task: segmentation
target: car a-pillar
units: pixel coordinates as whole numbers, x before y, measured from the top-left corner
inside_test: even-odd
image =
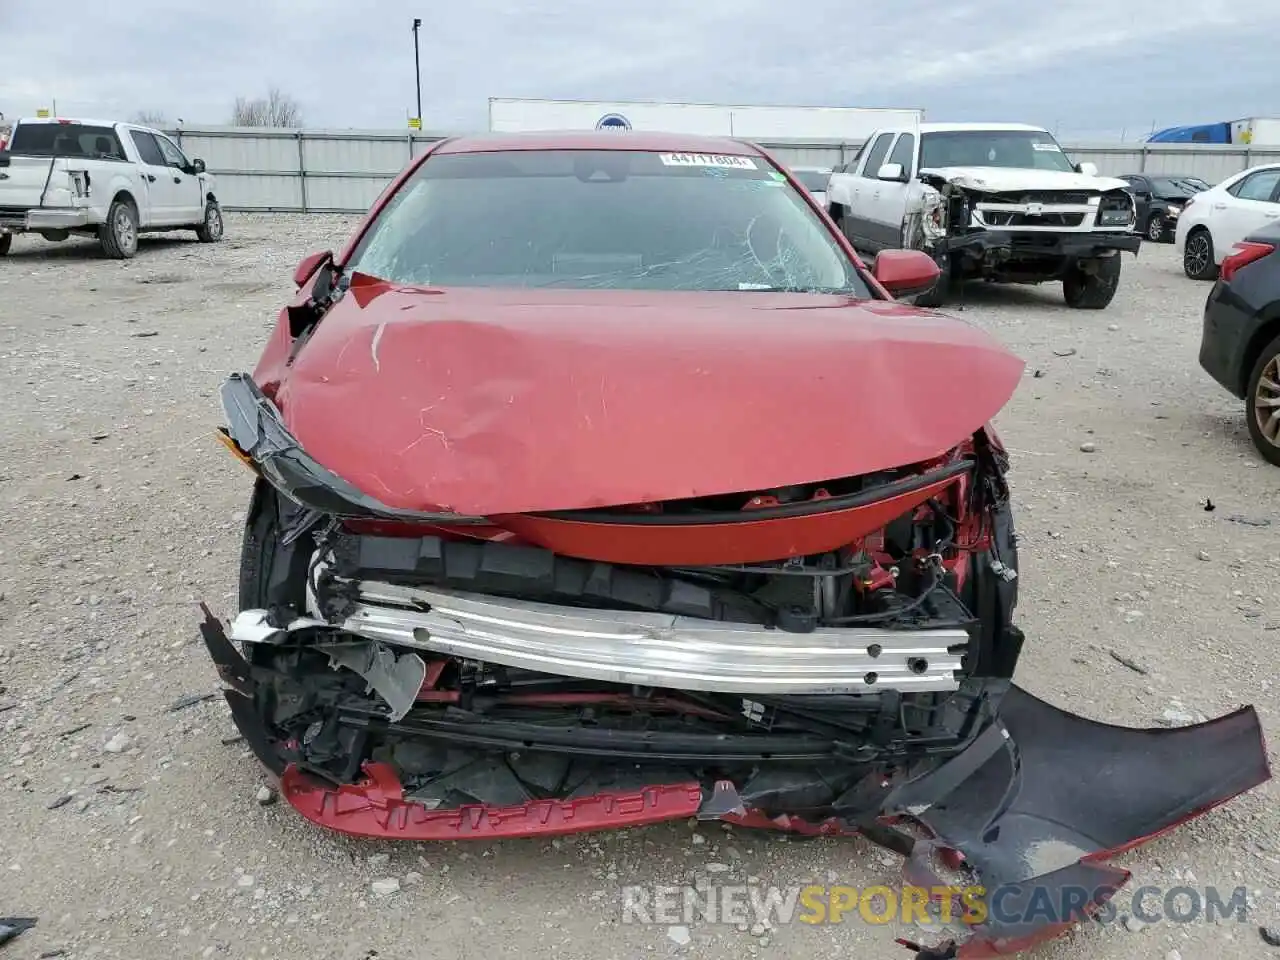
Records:
[[[1122,268],[1120,250],[1111,250],[1093,258],[1075,260],[1068,265],[1063,281],[1064,300],[1069,307],[1077,309],[1103,309],[1111,303],[1118,289]]]

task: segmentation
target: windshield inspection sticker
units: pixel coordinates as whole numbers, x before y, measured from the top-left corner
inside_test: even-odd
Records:
[[[1060,152],[1058,145],[1051,143],[1037,142],[1033,142],[1032,146],[1034,151],[1041,152]]]
[[[757,170],[756,164],[752,158],[741,156],[680,153],[664,153],[659,155],[662,163],[667,166],[704,167],[732,169]]]

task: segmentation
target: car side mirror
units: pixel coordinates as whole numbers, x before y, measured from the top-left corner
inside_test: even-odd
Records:
[[[1094,177],[1098,176],[1098,168],[1096,164],[1087,161],[1075,164],[1076,172],[1080,173],[1086,176]]]
[[[881,166],[877,173],[877,179],[887,181],[902,182],[906,182],[907,178],[903,165],[899,163],[886,163]]]
[[[191,161],[191,165],[192,169],[195,174],[203,174],[206,170],[206,164],[202,159],[196,158]]]
[[[877,254],[872,267],[872,274],[879,284],[896,298],[914,296],[929,292],[937,283],[941,274],[939,266],[928,254],[918,250],[884,250]]]
[[[333,255],[332,251],[327,250],[312,253],[303,258],[295,270],[293,276],[293,280],[296,286],[302,288],[323,264],[332,260]]]

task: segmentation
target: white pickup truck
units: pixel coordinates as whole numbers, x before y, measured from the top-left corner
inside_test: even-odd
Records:
[[[97,236],[107,257],[123,259],[136,255],[139,233],[191,229],[203,243],[222,240],[224,226],[213,179],[200,159],[189,160],[178,146],[162,132],[133,124],[62,119],[23,119],[16,122],[6,148],[0,151],[0,257],[8,253],[14,234],[32,232],[54,242],[76,235]]]
[[[943,274],[934,290],[916,299],[919,305],[938,306],[966,279],[980,278],[994,282],[1033,283],[1062,281],[1065,301],[1073,308],[1103,309],[1113,300],[1121,274],[1120,251],[1137,252],[1142,240],[1136,232],[1136,203],[1124,180],[1099,177],[1093,164],[1073,164],[1056,141],[1044,128],[1012,123],[922,123],[917,126],[878,130],[866,141],[853,162],[834,168],[826,193],[827,209],[854,246],[864,252],[901,248],[924,250],[937,260]]]

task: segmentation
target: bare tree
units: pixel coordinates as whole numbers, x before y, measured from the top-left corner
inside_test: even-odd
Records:
[[[291,97],[273,86],[263,98],[238,97],[233,105],[232,124],[236,126],[267,127],[299,127],[302,123],[301,109],[298,103]]]
[[[133,115],[132,122],[143,126],[158,128],[164,128],[168,123],[166,116],[162,111],[154,110],[140,110]]]

